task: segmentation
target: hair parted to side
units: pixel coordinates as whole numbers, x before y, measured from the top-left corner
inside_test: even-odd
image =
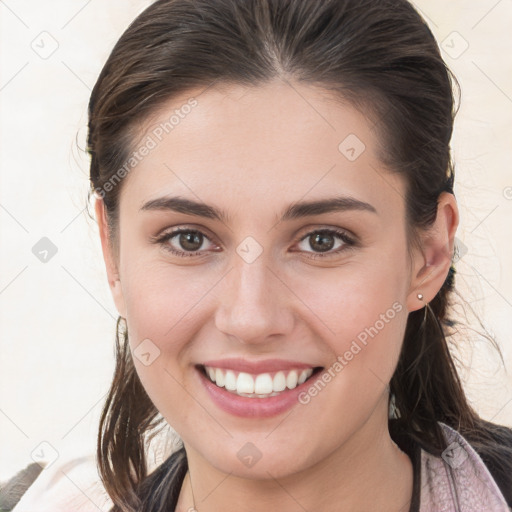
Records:
[[[406,220],[410,245],[417,243],[419,230],[428,228],[435,221],[438,198],[443,191],[453,193],[454,171],[450,149],[455,112],[453,88],[459,84],[444,62],[432,32],[411,4],[404,0],[158,0],[135,19],[114,47],[94,87],[89,104],[88,151],[91,157],[89,198],[95,190],[104,199],[111,238],[116,245],[121,185],[105,186],[122,167],[133,150],[135,129],[165,101],[196,86],[208,87],[215,82],[256,86],[277,79],[298,81],[328,89],[362,110],[376,123],[379,140],[379,158],[388,172],[398,173],[406,182]],[[458,430],[480,453],[507,499],[512,502],[512,488],[505,487],[512,474],[512,451],[504,446],[512,437],[509,429],[483,421],[468,403],[446,340],[454,323],[448,316],[456,269],[452,266],[443,287],[429,305],[426,323],[421,329],[424,309],[409,314],[401,355],[390,385],[401,413],[400,418],[390,421],[390,428],[405,432],[434,454],[445,449],[438,420]],[[97,455],[101,477],[117,511],[165,511],[178,490],[176,485],[186,470],[187,461],[182,448],[174,468],[161,467],[148,476],[145,451],[147,435],[160,423],[158,413],[138,379],[130,352],[126,330],[119,334],[119,322],[116,343],[117,361],[114,378],[101,418]]]

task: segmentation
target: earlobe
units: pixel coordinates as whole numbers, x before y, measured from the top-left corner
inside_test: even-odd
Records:
[[[96,197],[95,202],[95,211],[98,224],[101,243],[103,256],[106,268],[108,281],[114,302],[119,313],[122,317],[126,318],[125,303],[120,280],[120,275],[114,249],[109,232],[105,206],[101,198]]]
[[[459,223],[459,215],[456,201],[454,195],[444,191],[439,198],[436,219],[434,223],[422,237],[422,250],[416,254],[415,258],[411,284],[407,301],[408,311],[414,311],[420,309],[435,297],[445,281],[451,266],[453,254],[455,234]],[[418,299],[418,294],[422,294],[423,300]]]

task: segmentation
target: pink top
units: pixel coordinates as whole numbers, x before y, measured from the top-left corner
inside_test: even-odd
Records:
[[[421,449],[421,487],[420,512],[509,512],[512,508],[508,507],[502,494],[486,466],[480,457],[476,452],[460,434],[447,425],[440,423],[449,446],[443,453],[442,457],[437,457]]]
[[[512,512],[481,458],[460,434],[445,424],[440,423],[449,445],[440,458],[421,449],[420,472],[420,484],[421,490],[419,512]],[[13,512],[108,512],[112,504],[101,484],[96,469],[94,457],[90,456],[58,464],[54,463],[43,471],[14,508]]]

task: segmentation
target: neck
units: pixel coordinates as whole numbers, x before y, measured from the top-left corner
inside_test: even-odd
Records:
[[[184,480],[176,512],[190,512],[195,504],[196,512],[266,512],[270,509],[285,512],[295,512],[299,509],[327,512],[337,512],[341,510],[362,511],[374,510],[377,503],[380,512],[408,512],[412,496],[413,478],[412,464],[408,456],[400,450],[390,437],[386,422],[378,429],[371,417],[366,424],[329,456],[306,470],[277,479],[270,477],[264,480],[247,479],[221,472],[207,462],[196,452],[186,446],[189,470]]]

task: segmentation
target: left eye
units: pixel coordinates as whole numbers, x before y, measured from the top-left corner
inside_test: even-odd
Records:
[[[355,245],[355,241],[344,232],[342,231],[325,229],[311,232],[301,239],[298,245],[299,249],[308,252],[312,252],[306,247],[300,245],[302,244],[308,246],[314,254],[313,257],[321,257],[327,255],[335,254],[347,249]]]

